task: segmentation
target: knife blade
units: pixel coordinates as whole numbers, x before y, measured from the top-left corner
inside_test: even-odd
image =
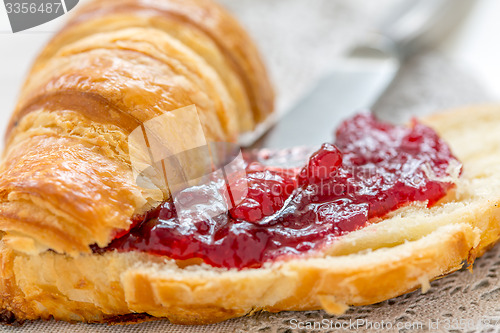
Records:
[[[254,134],[240,137],[240,144],[245,147],[256,148],[285,148],[300,145],[316,146],[333,139],[333,130],[344,119],[358,111],[371,108],[388,88],[407,58],[415,54],[431,47],[442,41],[464,19],[476,0],[409,0],[403,2],[393,10],[381,24],[378,33],[372,35],[364,42],[352,48],[333,64],[332,68],[316,84],[295,106],[282,115],[281,119],[275,118],[265,122]]]
[[[256,143],[259,147],[274,148],[283,148],[301,145],[319,145],[324,142],[332,140],[332,132],[336,125],[355,111],[372,106],[390,83],[398,71],[399,65],[399,60],[395,55],[388,52],[371,52],[367,49],[357,49],[336,64],[335,68],[326,76],[321,79],[308,95],[307,95],[297,104],[267,133]]]

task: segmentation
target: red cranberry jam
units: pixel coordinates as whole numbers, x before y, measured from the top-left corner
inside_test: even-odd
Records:
[[[213,266],[239,269],[260,267],[266,262],[278,259],[297,256],[317,250],[337,237],[361,228],[392,211],[412,202],[427,202],[428,207],[439,201],[454,185],[450,179],[461,167],[447,145],[432,129],[414,121],[410,127],[396,126],[378,121],[371,114],[360,114],[341,124],[336,133],[335,145],[326,143],[310,157],[303,169],[284,169],[268,167],[258,163],[248,163],[247,170],[248,192],[245,199],[225,213],[205,220],[179,223],[173,202],[166,202],[137,221],[129,232],[118,236],[107,248],[98,250],[141,251],[180,260],[197,258]]]

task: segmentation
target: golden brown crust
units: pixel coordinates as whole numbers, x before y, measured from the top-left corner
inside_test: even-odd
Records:
[[[254,45],[247,36],[245,31],[238,24],[223,8],[209,0],[158,0],[154,1],[134,0],[108,0],[104,10],[101,3],[88,6],[82,10],[83,14],[71,23],[76,23],[104,15],[120,13],[120,14],[133,12],[156,18],[160,17],[166,20],[175,21],[189,25],[209,37],[219,49],[226,60],[227,65],[233,68],[239,77],[248,96],[248,101],[251,106],[255,123],[263,121],[268,115],[273,103],[273,91],[267,79],[267,75]]]
[[[193,69],[209,71],[209,66],[192,66],[192,71],[184,65],[175,65],[183,62],[190,63],[203,61],[180,44],[166,35],[143,29],[134,29],[110,33],[104,36],[89,37],[62,49],[58,55],[50,59],[41,70],[31,76],[31,81],[25,85],[20,97],[20,101],[13,117],[13,122],[17,123],[30,111],[37,110],[43,107],[47,109],[54,104],[59,110],[69,105],[59,105],[65,93],[74,103],[82,106],[78,111],[96,122],[117,123],[126,133],[148,120],[167,112],[191,105],[196,105],[207,137],[216,141],[234,141],[238,131],[234,106],[225,89],[221,88],[217,93],[202,81]],[[172,47],[165,50],[150,50],[153,55],[148,54],[147,35],[150,42],[161,37],[159,43],[163,41]],[[116,45],[129,44],[130,49],[122,48],[104,48],[108,39]],[[86,99],[95,99],[98,97],[108,104],[96,109],[100,105],[90,104]],[[135,36],[145,39],[140,43],[132,43]],[[211,84],[216,86],[218,78],[214,73]],[[177,46],[178,54],[171,51]],[[120,126],[125,121],[128,126]],[[221,98],[226,99],[220,103]],[[111,109],[119,112],[114,113]]]
[[[77,14],[68,24],[46,47],[36,61],[26,83],[33,81],[32,76],[45,66],[63,47],[89,36],[102,32],[111,32],[130,27],[140,27],[158,30],[178,40],[205,60],[217,73],[237,105],[240,132],[250,130],[269,115],[273,108],[274,93],[262,62],[254,45],[246,33],[232,17],[221,7],[210,0],[157,0],[153,1],[131,0],[107,0],[92,2],[81,8]]]
[[[13,234],[22,234],[38,241],[54,250],[74,254],[89,251],[88,244],[95,242],[105,245],[109,242],[109,235],[116,229],[126,229],[130,223],[130,219],[137,207],[145,204],[140,188],[134,184],[130,170],[118,161],[103,156],[95,146],[84,144],[78,139],[39,135],[22,142],[7,152],[0,179],[0,229]]]
[[[500,192],[499,162],[500,114],[498,106],[459,110],[426,119],[453,147],[456,154],[464,163],[463,179],[458,182],[454,198],[431,208],[423,206],[407,207],[375,225],[351,233],[337,240],[323,257],[305,258],[273,263],[259,269],[233,270],[218,269],[204,265],[178,266],[175,261],[136,252],[123,253],[107,252],[101,255],[87,254],[73,258],[50,251],[32,255],[12,250],[6,243],[8,236],[0,245],[0,261],[2,268],[0,296],[3,302],[1,307],[14,313],[17,319],[53,318],[68,321],[106,322],[113,316],[141,313],[183,324],[208,324],[262,310],[271,311],[324,309],[333,313],[340,313],[350,305],[372,304],[420,288],[427,291],[430,281],[459,269],[466,260],[470,263],[498,240],[500,232],[499,216]],[[462,145],[462,138],[469,141],[469,145]]]
[[[65,28],[47,46],[35,63],[25,83],[8,128],[4,162],[0,167],[0,229],[6,232],[4,239],[9,246],[25,253],[36,253],[49,249],[74,256],[89,252],[90,244],[106,245],[117,231],[129,228],[133,216],[138,216],[168,197],[168,189],[150,190],[136,186],[133,161],[129,155],[128,135],[147,121],[171,111],[195,105],[206,141],[234,142],[242,131],[251,129],[273,110],[273,96],[268,77],[255,47],[238,23],[218,5],[208,0],[116,1],[93,1],[81,8]]]

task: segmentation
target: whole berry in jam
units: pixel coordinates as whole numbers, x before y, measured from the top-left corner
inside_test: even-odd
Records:
[[[324,143],[320,149],[311,156],[306,166],[303,167],[299,173],[298,178],[298,185],[302,187],[311,184],[318,184],[333,177],[342,164],[342,154],[337,147],[329,143]]]

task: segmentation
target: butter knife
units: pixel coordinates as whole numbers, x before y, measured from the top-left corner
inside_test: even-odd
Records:
[[[384,19],[374,34],[367,36],[365,41],[347,51],[343,57],[335,61],[330,71],[317,82],[316,86],[290,110],[282,115],[281,119],[273,118],[263,124],[253,133],[240,137],[240,143],[243,147],[258,148],[284,148],[301,145],[319,145],[325,142],[332,141],[333,131],[341,121],[358,111],[371,108],[386,90],[406,60],[413,55],[435,46],[460,24],[477,0],[408,0],[401,3]]]

